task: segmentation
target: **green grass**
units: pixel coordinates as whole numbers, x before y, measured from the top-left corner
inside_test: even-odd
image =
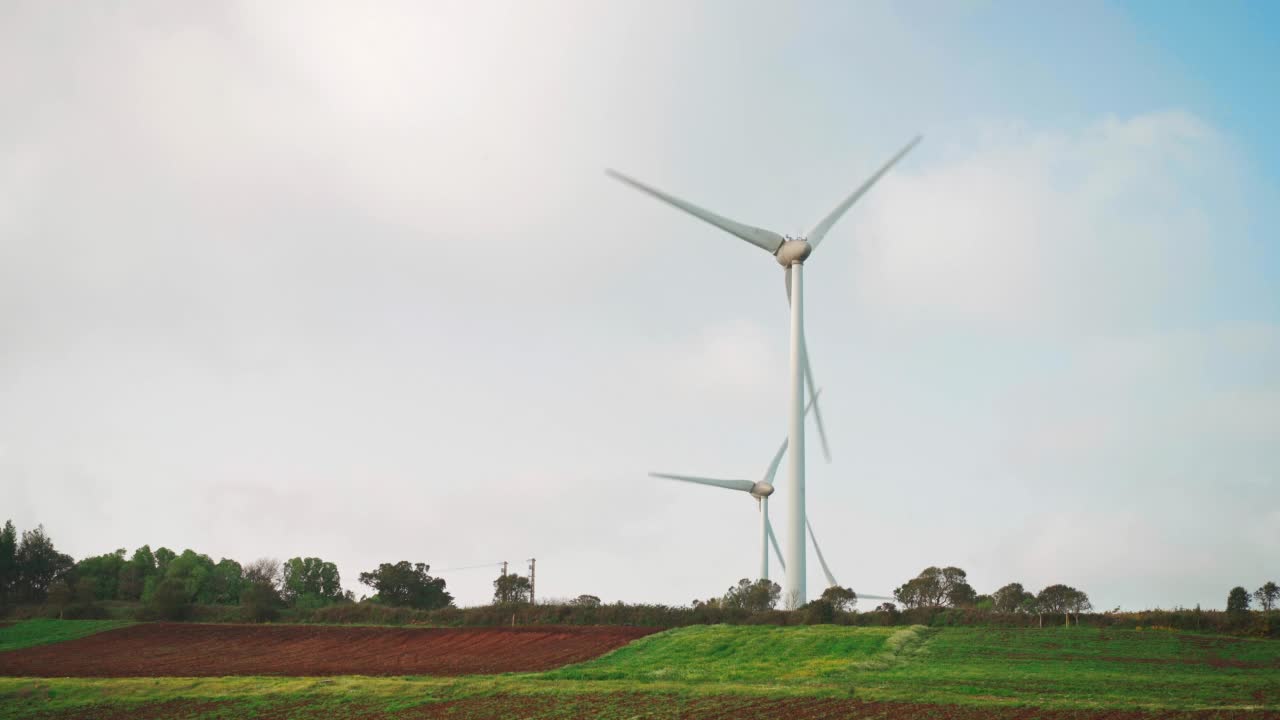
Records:
[[[1029,707],[1076,710],[1144,710],[1157,716],[1169,710],[1203,710],[1234,713],[1280,710],[1280,642],[1166,632],[1062,628],[1042,629],[710,626],[683,628],[651,635],[596,660],[548,672],[453,678],[266,678],[0,679],[0,719],[28,718],[46,712],[76,713],[91,707],[133,708],[141,704],[171,701],[226,703],[175,717],[243,717],[270,710],[282,716],[353,717],[441,701],[514,695],[561,701],[567,706],[611,693],[640,693],[673,707],[713,697],[824,697],[989,708]],[[44,638],[85,634],[34,628],[23,633]],[[619,718],[635,708],[620,694]]]
[[[886,668],[922,641],[928,632],[923,628],[853,628],[829,626],[791,627],[755,626],[694,626],[645,637],[599,659],[543,674],[544,679],[626,680],[645,684],[656,681],[693,683],[798,684],[819,685],[846,680],[864,669]]]
[[[0,652],[38,645],[72,640],[102,631],[123,627],[132,623],[126,621],[108,620],[60,620],[39,619],[20,622],[6,627],[0,627]]]

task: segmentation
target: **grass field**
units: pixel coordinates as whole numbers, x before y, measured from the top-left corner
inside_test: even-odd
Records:
[[[131,624],[130,622],[110,620],[50,620],[42,619],[21,622],[6,626],[0,627],[0,652],[75,639],[106,630],[122,627]]]
[[[0,678],[0,718],[142,717],[169,718],[262,717],[295,718],[433,717],[644,718],[732,717],[981,718],[1280,718],[1280,642],[1156,631],[1124,631],[1071,628],[1035,629],[704,626],[678,629],[644,638],[595,660],[543,673],[437,678],[425,677],[40,679]],[[40,627],[2,629],[29,639],[39,636]],[[44,626],[47,637],[61,637],[73,631]]]

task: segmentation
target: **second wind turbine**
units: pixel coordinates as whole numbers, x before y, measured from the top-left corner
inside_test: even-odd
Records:
[[[788,523],[785,528],[786,562],[787,568],[784,595],[788,607],[797,608],[806,603],[806,550],[804,394],[806,378],[812,392],[814,383],[806,359],[807,353],[803,321],[803,264],[845,212],[922,139],[918,135],[826,216],[807,236],[794,238],[734,221],[689,203],[613,170],[607,171],[611,176],[770,253],[784,269],[790,309],[789,441],[788,470]]]

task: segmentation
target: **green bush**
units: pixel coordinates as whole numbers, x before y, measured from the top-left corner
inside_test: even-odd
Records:
[[[187,585],[183,580],[175,578],[168,578],[157,584],[141,614],[144,619],[153,619],[173,621],[187,620],[192,615],[193,607]]]

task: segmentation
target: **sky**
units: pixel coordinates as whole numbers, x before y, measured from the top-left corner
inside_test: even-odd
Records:
[[[487,601],[497,562],[537,558],[538,595],[679,604],[715,595],[757,570],[758,519],[749,496],[647,478],[651,470],[758,479],[786,431],[788,316],[779,266],[762,252],[607,178],[610,166],[745,223],[801,235],[917,132],[926,140],[849,212],[806,265],[806,333],[833,452],[829,465],[809,442],[808,512],[836,579],[862,593],[885,595],[929,565],[960,565],[980,593],[1017,580],[1033,590],[1060,581],[1088,591],[1096,608],[1223,607],[1228,589],[1280,578],[1280,217],[1280,101],[1267,79],[1280,62],[1275,3],[731,2],[281,2],[4,3],[0,8],[0,471],[0,513],[25,530],[41,522],[62,551],[80,557],[148,544],[235,558],[317,556],[338,563],[346,588],[365,595],[357,574],[399,559],[430,563],[464,606]],[[773,500],[775,524],[785,522],[785,491]],[[810,552],[810,593],[824,583]]]

